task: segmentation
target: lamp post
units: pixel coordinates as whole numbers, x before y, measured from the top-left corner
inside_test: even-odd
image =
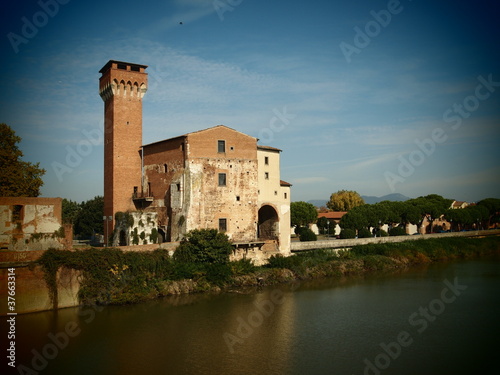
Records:
[[[108,223],[112,221],[112,216],[103,216],[104,225],[105,239],[104,244],[105,242],[105,247],[108,247],[109,245],[109,238],[108,234],[109,230],[109,226]]]
[[[108,228],[107,223],[107,216],[103,216],[104,228],[105,237],[104,246],[107,247],[107,226]]]

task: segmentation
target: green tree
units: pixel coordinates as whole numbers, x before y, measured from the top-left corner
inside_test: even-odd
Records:
[[[327,229],[328,223],[328,219],[325,217],[322,217],[318,218],[316,223],[320,232],[321,233],[325,234]]]
[[[290,204],[291,216],[291,226],[306,226],[309,224],[314,223],[317,219],[318,214],[315,206],[310,203],[301,201],[297,202],[293,202]]]
[[[316,235],[312,230],[308,228],[304,228],[300,233],[299,237],[300,241],[315,241],[317,240],[317,236]]]
[[[341,219],[339,224],[342,229],[346,229],[359,230],[363,228],[367,228],[369,225],[369,221],[366,215],[365,217],[366,208],[359,208],[363,206],[358,206],[345,214]]]
[[[199,263],[222,264],[227,264],[232,250],[232,246],[227,235],[219,232],[215,229],[196,229],[187,233],[174,253],[173,257],[175,261],[183,263]]]
[[[340,190],[331,195],[329,202],[327,202],[327,207],[334,211],[348,211],[355,207],[365,204],[364,200],[361,197],[357,192],[353,191],[344,190]]]
[[[21,138],[15,135],[15,131],[7,125],[3,123],[0,126],[0,196],[23,197],[38,197],[40,194],[40,189],[43,184],[42,176],[47,172],[39,167],[39,163],[34,164],[20,160],[23,156],[22,151],[18,148],[17,144],[21,142]]]
[[[488,215],[487,226],[488,228],[495,223],[500,223],[500,199],[494,198],[488,198],[480,201],[479,201],[477,205],[480,206],[485,207],[488,211]]]
[[[92,199],[81,203],[80,208],[74,226],[74,232],[76,235],[80,235],[87,238],[98,233],[103,234],[103,223],[104,201],[103,196],[97,196]]]
[[[80,211],[80,206],[77,202],[63,198],[62,203],[62,219],[63,223],[74,224],[75,224],[76,221]]]

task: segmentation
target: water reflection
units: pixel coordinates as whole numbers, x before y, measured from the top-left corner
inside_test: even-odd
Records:
[[[40,373],[55,374],[251,374],[255,373],[278,374],[363,374],[366,370],[365,359],[373,363],[382,350],[381,346],[397,339],[399,333],[406,330],[414,341],[380,373],[398,374],[486,373],[499,349],[498,341],[499,327],[497,320],[500,309],[497,294],[500,287],[500,269],[498,261],[470,261],[428,266],[402,273],[366,276],[339,280],[327,279],[295,283],[260,289],[250,288],[233,293],[214,295],[205,294],[172,297],[131,306],[109,306],[96,310],[89,307],[31,314],[18,317],[18,360],[29,366],[33,357],[32,348],[40,352],[51,341],[47,334],[63,332],[68,323],[74,322],[81,330]],[[445,280],[453,280],[456,276],[468,289],[443,311],[421,335],[409,322],[410,315],[440,296]]]

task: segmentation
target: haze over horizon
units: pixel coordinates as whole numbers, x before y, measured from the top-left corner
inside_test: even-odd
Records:
[[[260,139],[261,144],[282,148],[281,179],[292,183],[292,201],[322,198],[342,189],[354,190],[362,195],[379,196],[398,192],[411,198],[436,193],[447,198],[472,202],[491,197],[500,198],[498,154],[500,135],[500,51],[498,47],[500,6],[494,0],[469,1],[351,1],[277,2],[230,0],[113,1],[93,3],[64,0],[32,0],[2,3],[2,67],[0,75],[4,88],[0,94],[0,122],[6,122],[23,140],[20,145],[25,161],[38,162],[47,170],[41,195],[84,201],[103,194],[103,103],[98,93],[99,70],[111,59],[148,65],[149,87],[143,102],[143,145],[221,124]]]

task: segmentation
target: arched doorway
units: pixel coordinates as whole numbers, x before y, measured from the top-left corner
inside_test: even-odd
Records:
[[[276,211],[272,206],[268,205],[264,205],[259,209],[258,214],[258,238],[260,239],[273,240],[278,238],[278,224],[279,220],[278,215]]]
[[[120,230],[119,235],[119,246],[127,246],[126,232],[124,230]]]

